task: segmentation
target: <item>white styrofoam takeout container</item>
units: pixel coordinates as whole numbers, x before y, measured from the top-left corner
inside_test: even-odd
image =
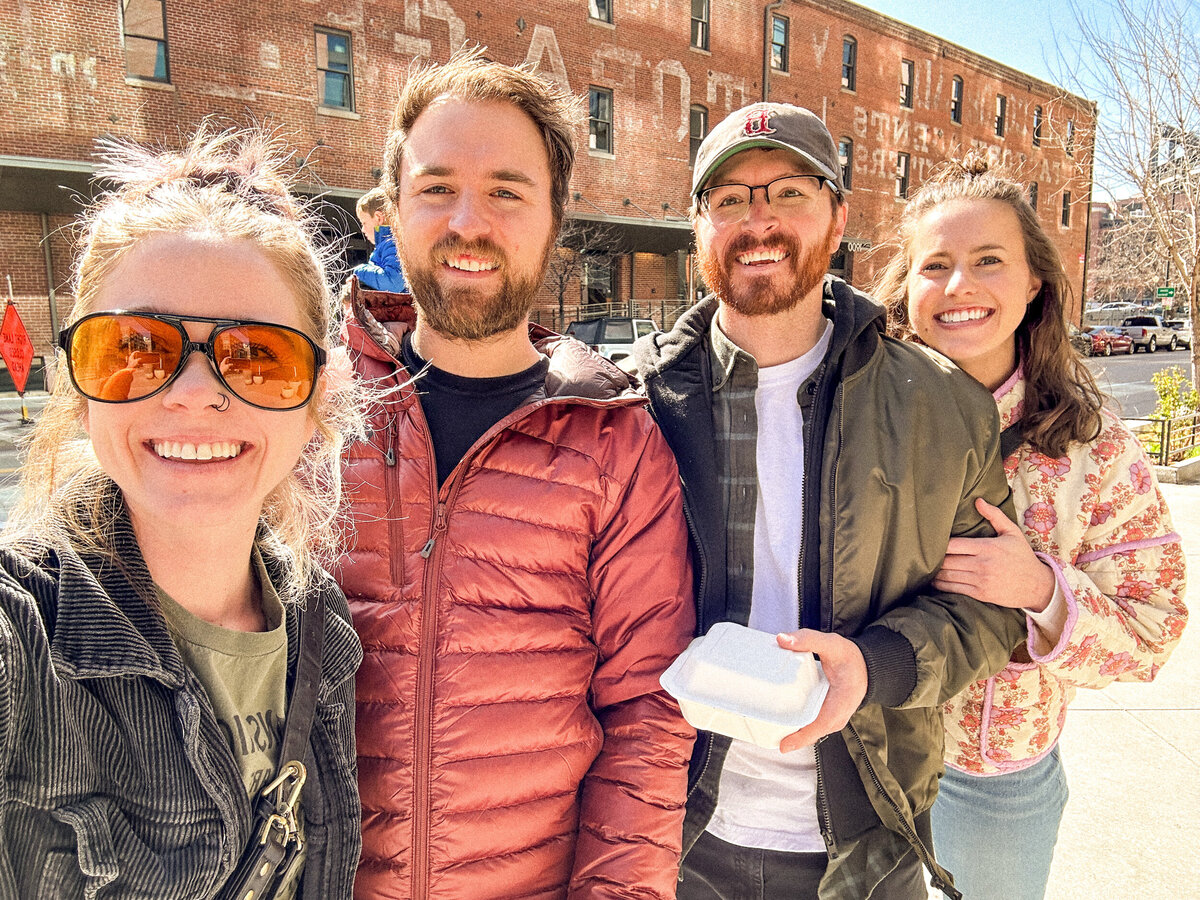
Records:
[[[678,701],[685,719],[696,728],[710,731],[776,750],[782,739],[815,719],[828,690],[828,682],[819,663],[811,653],[795,652],[779,647],[775,635],[727,622],[714,624],[706,635],[696,638],[660,677],[661,686]]]

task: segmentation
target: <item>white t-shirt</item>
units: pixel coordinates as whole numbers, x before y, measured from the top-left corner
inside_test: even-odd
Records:
[[[799,572],[802,529],[803,421],[798,392],[824,358],[833,327],[829,322],[817,344],[803,356],[780,365],[760,368],[755,398],[758,426],[756,457],[758,493],[754,530],[754,571],[749,627],[771,633],[795,631],[799,626]],[[785,754],[734,739],[722,769],[717,807],[706,829],[721,840],[741,846],[796,852],[825,852],[817,816],[815,754],[813,746]]]

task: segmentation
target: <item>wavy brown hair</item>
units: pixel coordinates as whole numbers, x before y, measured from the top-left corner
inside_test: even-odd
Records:
[[[1028,267],[1043,286],[1028,305],[1014,336],[1027,387],[1021,424],[1024,438],[1042,453],[1055,458],[1064,456],[1071,441],[1088,442],[1095,439],[1101,430],[1103,397],[1090,371],[1070,342],[1066,328],[1065,303],[1073,293],[1058,250],[1038,222],[1022,184],[1004,174],[991,170],[986,155],[973,151],[944,165],[916,191],[905,207],[898,230],[897,249],[873,286],[874,295],[888,307],[889,333],[906,340],[919,341],[909,321],[907,289],[913,239],[925,215],[942,204],[956,200],[990,200],[1004,203],[1014,211],[1022,233]]]
[[[457,51],[446,64],[414,66],[410,71],[392,116],[385,148],[382,185],[394,207],[399,195],[399,176],[404,144],[410,131],[422,112],[439,97],[448,97],[463,101],[509,103],[528,115],[542,136],[548,156],[551,179],[551,199],[555,230],[561,226],[568,198],[568,189],[575,156],[574,127],[579,116],[578,103],[570,94],[539,76],[528,65],[510,66],[488,60],[483,56],[483,47]]]
[[[158,151],[125,142],[102,143],[97,174],[114,186],[81,216],[74,284],[75,302],[66,325],[91,312],[105,281],[130,251],[146,239],[159,234],[200,234],[228,241],[248,241],[269,260],[293,292],[305,331],[327,351],[333,342],[332,304],[326,274],[333,252],[318,241],[318,219],[290,191],[287,147],[259,129],[220,131],[204,122],[180,152]],[[340,549],[341,450],[345,438],[362,433],[362,392],[343,352],[333,350],[308,411],[316,429],[292,473],[267,496],[260,518],[259,542],[276,557],[287,562],[288,583],[274,585],[283,598],[298,599],[321,565],[330,563]],[[53,392],[31,436],[21,481],[22,493],[4,532],[4,541],[31,546],[58,540],[113,556],[113,522],[122,505],[112,503],[115,487],[99,464],[81,427],[87,401],[72,388],[65,356],[60,353]]]

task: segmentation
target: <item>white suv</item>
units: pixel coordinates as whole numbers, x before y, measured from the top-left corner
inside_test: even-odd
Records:
[[[601,318],[571,322],[565,332],[586,344],[592,349],[614,361],[618,361],[628,357],[632,345],[636,339],[657,330],[654,320],[626,317],[599,317]]]

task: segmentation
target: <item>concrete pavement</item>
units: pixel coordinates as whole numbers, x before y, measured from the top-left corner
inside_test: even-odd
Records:
[[[1102,691],[1080,691],[1069,713],[1062,745],[1071,794],[1060,835],[1046,900],[1200,900],[1200,718],[1200,620],[1186,630],[1181,643],[1154,683],[1115,684]],[[1178,531],[1183,535],[1192,585],[1200,584],[1200,485],[1162,483]],[[11,501],[18,461],[13,442],[30,428],[20,423],[20,402],[16,395],[0,396],[0,508],[6,509]],[[29,392],[25,402],[30,415],[35,417],[47,398],[44,392]],[[1191,598],[1200,598],[1200,590],[1192,589]],[[1192,599],[1190,606],[1200,608],[1200,600]]]
[[[1200,485],[1162,484],[1177,529],[1183,537],[1189,573],[1189,606],[1194,612],[1179,646],[1152,684],[1118,683],[1100,691],[1080,691],[1071,707],[1061,744],[1071,792],[1055,854],[1047,900],[1151,900],[1197,900],[1200,896],[1200,623],[1197,612],[1200,578]]]

